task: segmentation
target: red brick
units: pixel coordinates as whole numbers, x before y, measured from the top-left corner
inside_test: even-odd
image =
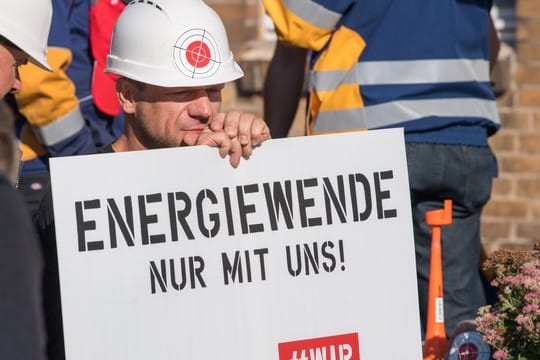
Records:
[[[490,137],[489,141],[490,145],[494,151],[511,151],[515,149],[516,139],[516,135],[514,134],[505,133],[501,131],[494,136]]]
[[[519,136],[519,150],[520,150],[527,153],[539,154],[540,152],[540,132],[535,132],[537,133],[528,134],[524,134]]]
[[[535,129],[540,130],[540,111],[538,111],[533,114],[533,129]]]
[[[231,50],[236,54],[241,50],[246,42],[257,40],[259,36],[260,32],[262,10],[262,6],[257,0],[237,0],[233,1],[227,0],[215,0],[207,2],[221,17],[225,25],[228,34]]]
[[[507,178],[503,178],[499,177],[495,178],[493,182],[492,195],[493,198],[502,197],[507,197],[511,195],[512,195],[512,183],[513,181]]]
[[[535,39],[540,40],[540,21],[527,21],[523,19],[519,21],[516,28],[516,39],[519,41],[530,41]]]
[[[517,187],[517,195],[520,196],[529,198],[540,198],[540,177],[535,179],[521,179],[517,180],[516,189]]]
[[[507,112],[502,110],[500,113],[501,123],[502,129],[511,129],[526,130],[531,129],[532,125],[532,118],[533,112],[526,110],[511,110]]]
[[[498,158],[500,166],[500,170],[503,172],[516,173],[529,173],[536,174],[540,173],[540,156],[507,156],[503,155]]]
[[[518,238],[523,238],[528,240],[531,247],[534,243],[540,239],[540,223],[536,222],[524,222],[522,223],[518,223],[516,229],[516,234]]]
[[[481,228],[481,236],[484,238],[509,238],[511,230],[511,225],[509,221],[483,221]]]
[[[242,5],[247,1],[245,0],[206,0],[207,3],[213,7],[217,6],[230,5]]]
[[[226,25],[231,49],[236,56],[238,56],[240,52],[244,47],[247,42],[257,39],[258,29],[254,27],[247,27],[241,24],[231,23]]]
[[[540,220],[540,200],[535,200],[537,201],[531,201],[529,202],[530,214],[533,220],[539,222]]]
[[[268,66],[268,62],[264,61],[242,61],[238,59],[239,63],[245,74],[238,82],[239,87],[241,92],[256,93],[262,93],[264,85],[265,75]]]
[[[510,200],[505,200],[491,199],[487,204],[483,212],[485,216],[516,218],[521,218],[525,217],[527,212],[527,208],[526,204],[522,201]]]
[[[246,5],[245,14],[246,18],[251,19],[256,19],[258,22],[260,18],[264,13],[264,10],[261,4],[257,2],[254,2],[254,3]]]
[[[524,87],[520,89],[519,93],[518,98],[519,96],[518,104],[522,106],[540,106],[540,88],[532,87]],[[540,58],[540,52],[539,54],[539,60]]]
[[[528,42],[524,43],[517,43],[517,55],[518,61],[537,61],[540,57],[540,43],[532,42]]]
[[[235,5],[239,4],[246,5],[256,4],[260,1],[258,0],[206,0],[204,1],[211,5],[224,4],[228,5],[229,4],[235,4]]]
[[[224,3],[222,4],[212,4],[211,7],[221,16],[224,23],[239,21],[246,22],[244,21],[252,20],[251,22],[257,23],[258,19],[261,14],[260,12],[260,8],[255,4],[248,5],[244,4],[234,4]]]
[[[222,111],[227,111],[231,110],[231,107],[234,107],[238,96],[237,91],[235,84],[231,82],[232,83],[226,83],[224,88],[222,92],[222,102],[221,107]]]
[[[540,85],[540,66],[536,64],[519,64],[516,73],[516,80],[520,85],[529,84],[527,85],[533,84]]]
[[[236,23],[228,23],[227,26],[227,30],[229,37],[230,43],[238,43],[242,45],[246,42],[257,39],[257,28],[252,26],[248,27],[242,24]]]
[[[497,245],[501,248],[510,249],[520,249],[529,250],[532,246],[534,244],[534,240],[530,238],[516,237],[514,237],[510,239],[503,239],[499,241]]]
[[[537,0],[516,0],[516,15],[520,18],[533,18],[540,19],[540,2]]]
[[[227,24],[231,22],[244,19],[245,9],[244,4],[212,4],[211,6],[221,17],[224,23]]]

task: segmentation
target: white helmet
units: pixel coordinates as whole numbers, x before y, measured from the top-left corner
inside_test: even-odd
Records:
[[[51,71],[51,69],[46,59],[47,41],[51,24],[52,12],[52,7],[51,0],[0,0],[0,35],[18,47],[29,55],[30,61],[42,68]]]
[[[185,87],[213,85],[235,80],[243,76],[243,72],[235,61],[229,47],[225,28],[219,16],[210,7],[200,0],[134,0],[126,6],[118,18],[113,31],[110,50],[105,71],[145,83],[166,87]]]

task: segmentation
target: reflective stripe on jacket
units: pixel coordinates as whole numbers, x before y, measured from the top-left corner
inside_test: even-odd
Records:
[[[485,145],[487,136],[495,132],[500,122],[489,79],[489,20],[490,0],[461,1],[451,0],[426,1],[422,0],[265,0],[264,4],[276,27],[278,37],[285,42],[314,50],[310,74],[310,99],[311,131],[316,132],[342,131],[361,128],[404,127],[406,133],[425,133],[438,129],[448,129],[445,136],[450,143],[463,142],[473,145]],[[460,141],[459,126],[479,127],[478,135]]]
[[[48,40],[47,60],[53,68],[53,72],[46,72],[32,65],[20,66],[20,76],[24,85],[22,91],[15,95],[14,109],[17,115],[17,129],[22,151],[22,174],[48,170],[48,157],[92,153],[98,148],[115,140],[122,130],[123,118],[105,114],[96,107],[91,91],[93,76],[94,60],[91,55],[89,36],[89,18],[90,0],[52,0],[53,12],[51,28]]]

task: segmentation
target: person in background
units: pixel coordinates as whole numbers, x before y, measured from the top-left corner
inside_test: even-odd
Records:
[[[20,76],[25,83],[25,88],[19,93],[8,96],[7,100],[16,116],[16,128],[22,152],[18,189],[23,195],[31,211],[35,213],[49,179],[48,161],[50,157],[92,153],[98,148],[115,140],[122,131],[123,121],[119,107],[109,106],[117,103],[114,94],[114,80],[103,74],[102,59],[101,55],[108,48],[112,24],[125,4],[121,1],[101,0],[53,0],[53,14],[51,30],[48,40],[47,59],[54,71],[45,73],[34,67],[25,67],[21,69]]]
[[[426,324],[431,233],[424,219],[426,211],[441,208],[445,199],[453,199],[453,224],[442,229],[444,288],[444,315],[447,336],[451,334],[459,322],[475,318],[478,310],[486,302],[479,272],[480,246],[480,215],[490,196],[493,177],[496,173],[496,160],[488,145],[487,138],[497,132],[500,122],[490,81],[490,66],[497,57],[499,42],[490,17],[491,0],[467,1],[444,0],[431,3],[420,0],[403,1],[383,0],[368,2],[353,0],[331,0],[283,1],[265,0],[264,5],[274,24],[280,41],[268,72],[264,100],[270,104],[292,95],[289,90],[297,92],[295,87],[284,87],[274,78],[282,75],[280,65],[284,46],[294,46],[313,51],[309,60],[310,78],[308,134],[404,127],[413,217],[421,326]],[[293,119],[281,117],[287,110],[265,105],[265,115],[270,127],[285,129]],[[287,68],[287,74],[304,75],[301,51],[296,51],[296,68]],[[359,162],[365,154],[356,154]]]
[[[263,87],[263,99],[264,117],[274,138],[282,138],[287,136],[294,120],[300,98],[303,94],[308,53],[307,49],[290,45],[281,41],[277,41],[273,56],[269,64]]]
[[[0,119],[0,359],[22,359],[45,360],[45,334],[43,325],[42,298],[41,290],[43,261],[28,211],[21,196],[14,187],[17,173],[18,155],[12,121],[5,110]],[[8,93],[15,93],[21,90],[23,85],[19,76],[19,67],[30,62],[42,68],[38,71],[51,70],[45,56],[46,42],[50,27],[52,8],[49,0],[19,0],[15,2],[8,0],[0,0],[0,100]]]
[[[183,146],[206,145],[216,147],[222,157],[228,156],[232,167],[238,166],[242,156],[248,158],[256,147],[271,136],[265,121],[252,114],[238,111],[220,112],[221,94],[225,83],[235,80],[243,76],[243,72],[233,59],[224,26],[220,18],[210,7],[200,0],[145,0],[130,3],[121,13],[114,28],[105,71],[117,75],[116,95],[125,118],[124,131],[118,139],[96,151],[102,153],[133,151]],[[44,301],[47,330],[49,335],[48,354],[50,360],[65,359],[62,320],[52,194],[48,187],[36,216],[36,224],[45,254],[45,270]]]

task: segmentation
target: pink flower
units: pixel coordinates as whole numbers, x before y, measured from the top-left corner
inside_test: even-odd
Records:
[[[485,262],[489,265],[486,269],[494,271],[495,277],[492,281],[493,286],[499,287],[498,302],[492,306],[486,306],[481,308],[476,319],[477,330],[484,334],[484,340],[490,344],[495,350],[493,359],[517,360],[522,359],[540,359],[540,240],[535,247],[535,251],[528,252],[523,250],[502,250],[496,253]]]
[[[529,303],[535,303],[533,302],[540,303],[540,289],[538,290],[536,290],[529,293],[524,296],[524,300]],[[538,278],[540,279],[540,275]]]
[[[502,350],[497,350],[493,355],[493,359],[498,360],[503,360],[508,358],[508,355],[506,351]]]
[[[540,315],[540,307],[538,304],[534,303],[530,304],[529,304],[523,307],[522,312],[523,313],[531,313],[534,315]]]

